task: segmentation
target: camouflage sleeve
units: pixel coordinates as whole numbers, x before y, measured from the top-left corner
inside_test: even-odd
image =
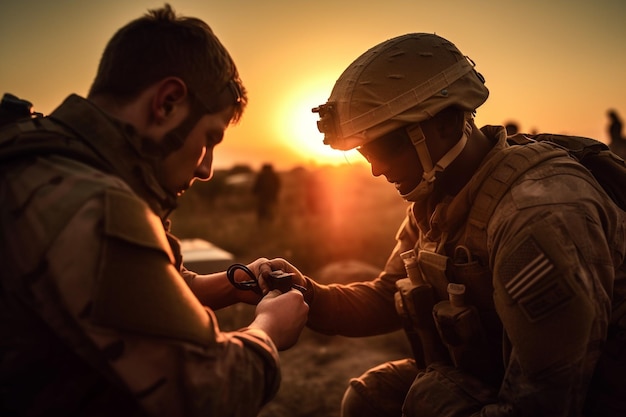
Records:
[[[187,269],[183,266],[181,269],[181,275],[188,286],[190,286],[192,281],[199,275],[195,272],[191,271]]]
[[[87,336],[95,348],[91,362],[103,365],[98,371],[113,374],[150,415],[176,416],[203,415],[254,416],[276,393],[280,379],[277,350],[265,333],[257,330],[243,329],[237,332],[221,332],[213,312],[199,303],[172,262],[172,256],[159,220],[142,201],[125,191],[108,189],[104,198],[92,198],[71,220],[50,249],[48,256],[52,283],[58,298],[55,302],[45,294],[39,294],[43,303],[57,303],[71,322],[51,319],[53,327],[63,333],[79,332]],[[73,255],[79,249],[80,256]]]
[[[547,416],[580,415],[601,347],[606,337],[611,305],[610,295],[614,274],[613,245],[624,232],[616,233],[620,223],[603,195],[584,177],[565,177],[568,186],[563,186],[564,176],[557,181],[545,178],[541,181],[526,180],[515,187],[501,202],[489,227],[491,262],[493,268],[494,299],[499,317],[502,321],[509,347],[505,352],[507,367],[499,395],[499,403],[485,408],[484,415],[509,415],[511,408],[521,415],[540,415]]]

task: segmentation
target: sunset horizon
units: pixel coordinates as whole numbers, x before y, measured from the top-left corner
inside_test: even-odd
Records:
[[[223,144],[217,148],[215,166],[220,169],[245,163],[256,168],[269,161],[282,170],[302,166],[351,163],[360,156],[349,157],[322,144],[322,136],[316,129],[317,115],[310,110],[327,100],[337,78],[354,59],[371,47],[387,39],[409,32],[437,33],[452,42],[476,63],[476,68],[485,78],[491,96],[476,112],[476,126],[517,122],[521,131],[573,134],[608,142],[608,110],[613,109],[622,117],[626,116],[626,83],[622,77],[626,56],[622,43],[626,38],[626,5],[616,0],[604,0],[591,4],[575,3],[565,7],[536,0],[495,5],[484,0],[474,2],[472,9],[459,0],[438,4],[393,0],[384,6],[347,2],[339,4],[325,0],[302,4],[276,0],[263,3],[245,1],[229,4],[211,4],[190,0],[170,1],[177,13],[200,17],[208,23],[234,58],[251,100],[239,124],[228,129]],[[27,3],[9,0],[0,6],[0,57],[5,64],[0,69],[1,92],[10,92],[32,102],[38,111],[48,115],[70,93],[86,95],[106,42],[118,27],[154,8],[162,6],[162,2],[144,0],[130,3],[119,0],[75,4],[64,2],[53,4],[37,0]]]

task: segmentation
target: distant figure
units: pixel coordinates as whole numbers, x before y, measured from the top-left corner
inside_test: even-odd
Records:
[[[509,136],[514,135],[518,133],[519,131],[519,127],[517,123],[512,121],[509,122],[505,124],[505,129],[508,137]]]
[[[626,139],[623,135],[622,131],[623,127],[623,123],[621,119],[615,110],[609,110],[607,114],[610,120],[608,129],[610,142],[608,144],[612,151],[621,157],[626,159]]]
[[[278,201],[281,185],[280,179],[278,175],[275,171],[272,164],[267,163],[263,165],[259,173],[256,178],[252,191],[255,195],[257,200],[257,219],[261,222],[267,222],[273,220],[275,212],[275,207]]]

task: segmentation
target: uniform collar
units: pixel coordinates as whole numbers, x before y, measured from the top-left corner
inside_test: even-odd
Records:
[[[91,102],[73,93],[60,106],[51,113],[50,118],[62,124],[73,131],[94,153],[110,167],[110,173],[120,177],[141,197],[150,205],[154,212],[163,219],[176,207],[176,197],[165,191],[156,178],[157,160],[142,151],[142,140],[133,127],[109,116]]]
[[[468,183],[453,197],[449,196],[435,206],[433,210],[427,210],[427,204],[419,205],[413,204],[410,212],[421,231],[422,238],[428,241],[437,242],[437,247],[441,248],[450,233],[455,233],[468,216],[475,192],[482,183],[482,170],[490,159],[504,148],[509,146],[506,141],[506,131],[504,127],[487,125],[481,128],[482,133],[493,143],[493,148],[489,151]]]

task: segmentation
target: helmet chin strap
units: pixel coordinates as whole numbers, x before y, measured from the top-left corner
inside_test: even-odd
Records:
[[[427,146],[425,137],[419,123],[410,126],[406,130],[416,150],[424,171],[420,183],[412,190],[408,193],[401,196],[408,201],[415,201],[418,196],[423,198],[424,188],[427,184],[430,190],[436,178],[436,174],[445,170],[460,154],[463,150],[472,131],[472,127],[468,118],[466,118],[463,133],[459,140],[437,163],[433,165],[431,156]]]

